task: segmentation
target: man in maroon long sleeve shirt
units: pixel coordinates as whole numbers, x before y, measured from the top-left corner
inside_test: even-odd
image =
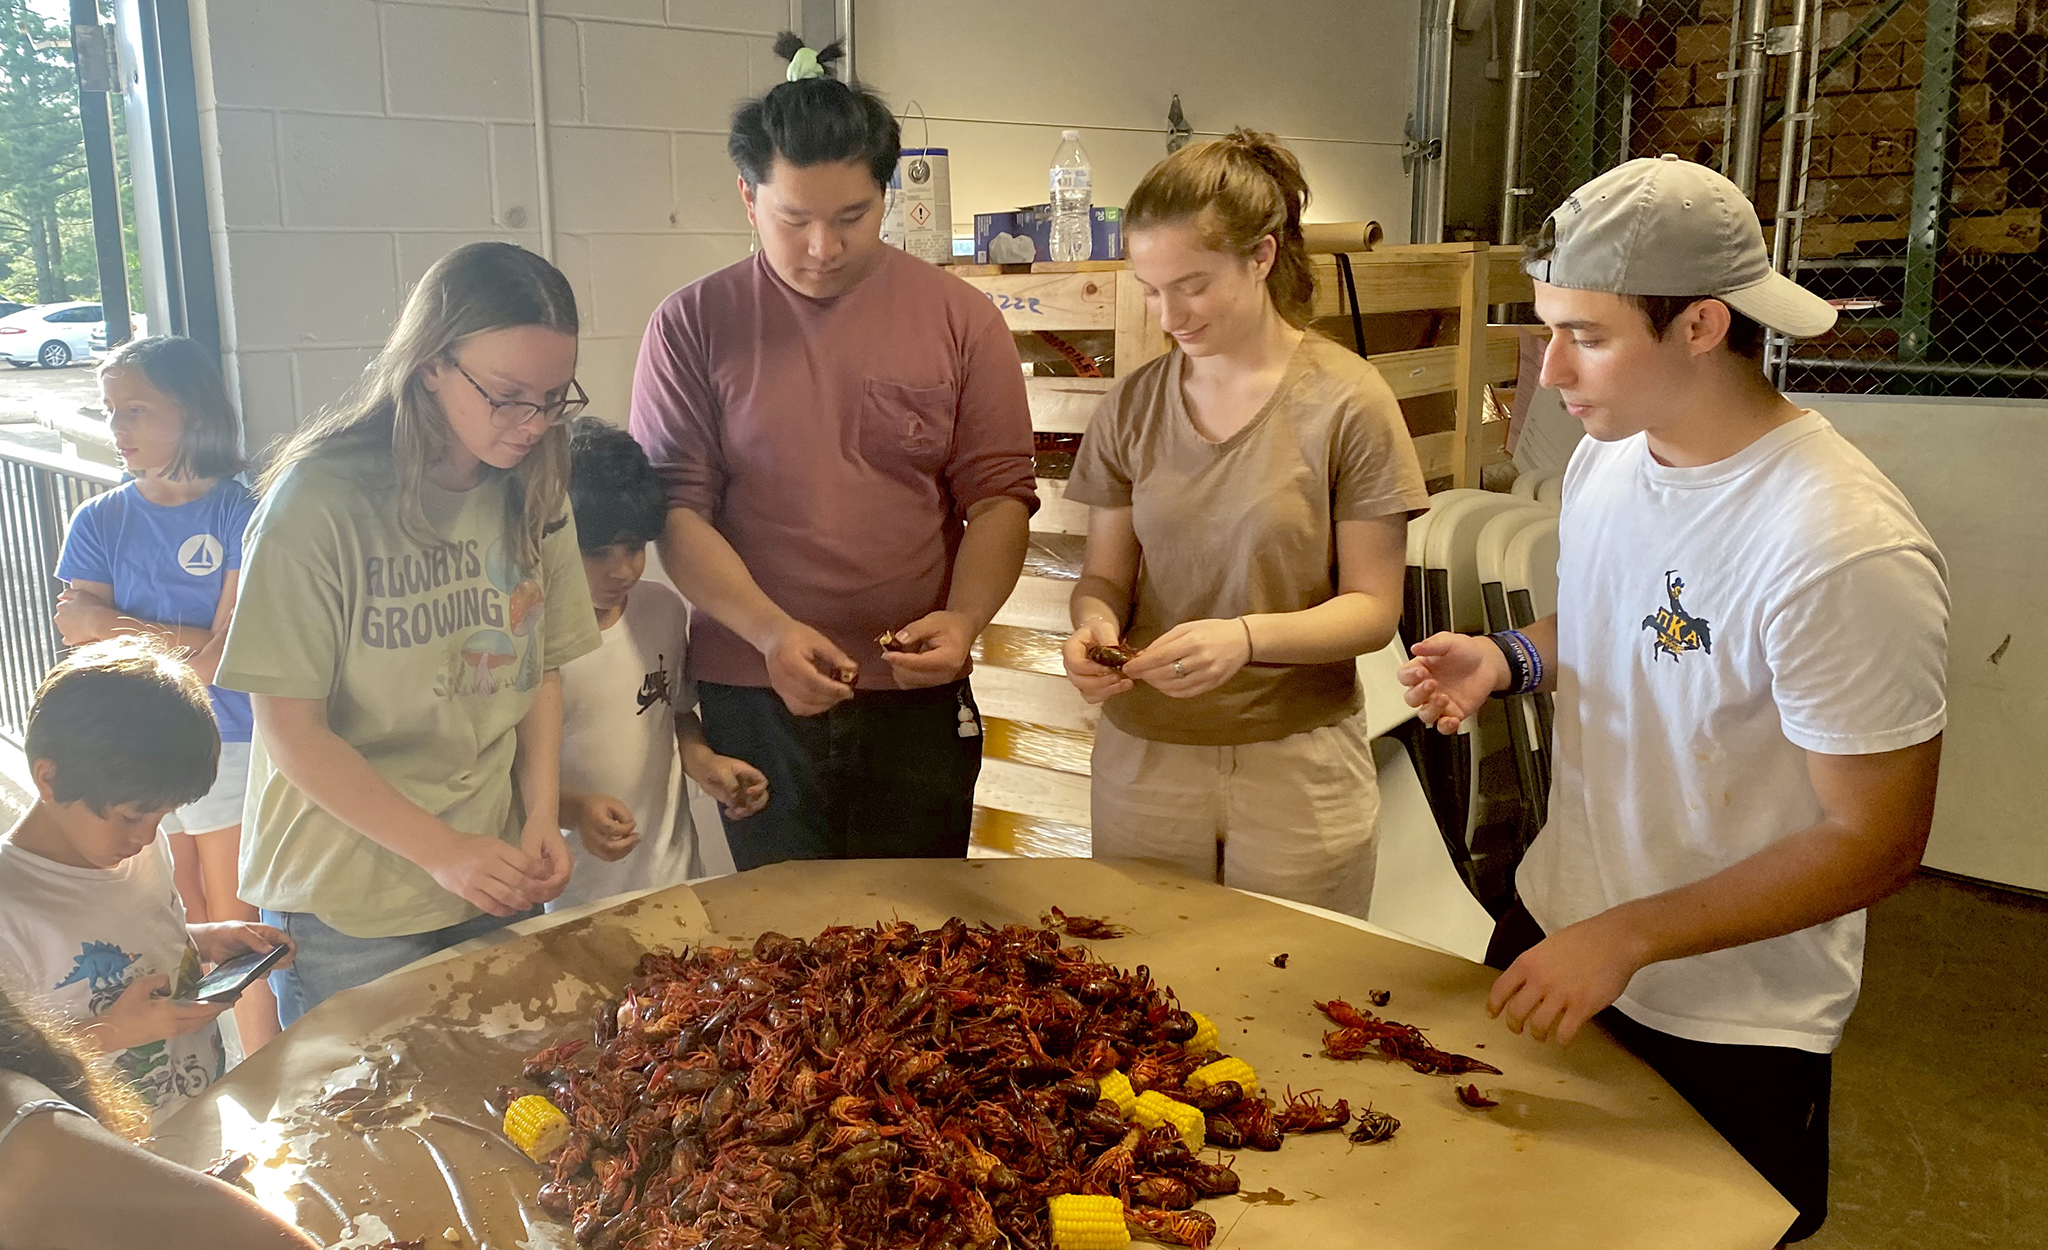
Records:
[[[885,105],[866,90],[815,76],[789,81],[738,110],[729,146],[761,245],[757,255],[679,290],[656,311],[644,338],[634,384],[631,427],[669,483],[670,515],[660,549],[669,575],[697,609],[690,642],[707,737],[714,750],[753,762],[769,776],[770,802],[760,814],[726,824],[735,860],[742,869],[791,858],[964,855],[980,758],[980,720],[967,680],[969,646],[1015,586],[1035,505],[1029,417],[1015,343],[989,300],[961,281],[880,241],[883,187],[898,158],[898,130]],[[887,631],[902,649],[886,649],[876,640]]]

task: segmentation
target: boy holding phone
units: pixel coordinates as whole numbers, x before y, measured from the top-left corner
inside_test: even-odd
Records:
[[[25,738],[38,800],[0,842],[0,981],[15,999],[68,1018],[135,1088],[157,1124],[220,1077],[226,1065],[216,1019],[234,1000],[192,1001],[204,967],[285,945],[285,935],[265,925],[236,921],[188,926],[175,888],[168,844],[157,825],[165,813],[206,793],[214,781],[221,747],[203,683],[158,641],[131,636],[79,648],[53,669],[38,690]]]

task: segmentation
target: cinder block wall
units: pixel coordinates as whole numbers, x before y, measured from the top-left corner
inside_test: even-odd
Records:
[[[1095,203],[1122,205],[1145,172],[1163,156],[1169,104],[1176,93],[1197,136],[1210,137],[1242,125],[1277,133],[1299,157],[1314,194],[1307,216],[1312,221],[1379,220],[1390,242],[1408,241],[1410,185],[1400,162],[1404,120],[1414,107],[1420,0],[1300,0],[1254,5],[1235,0],[1039,0],[1022,4],[962,3],[958,0],[855,0],[855,69],[885,92],[899,112],[915,99],[927,114],[932,145],[949,147],[953,219],[971,228],[973,215],[1046,201],[1048,168],[1064,127],[1079,127],[1094,169]],[[905,143],[920,145],[928,128],[907,115]]]
[[[381,343],[407,290],[436,258],[472,239],[503,239],[541,248],[526,0],[191,0],[196,71],[227,363],[254,445],[260,447],[341,396]],[[1098,167],[1098,203],[1119,203],[1162,151],[1165,105],[1179,91],[1198,132],[1247,123],[1280,131],[1300,153],[1316,193],[1312,220],[1377,217],[1393,239],[1406,238],[1408,185],[1399,163],[1400,124],[1412,101],[1417,0],[1307,0],[1262,10],[1235,0],[1042,0],[1024,8],[930,0],[859,0],[855,68],[898,108],[917,98],[933,116],[932,139],[954,146],[954,218],[1044,199],[1044,174],[1061,126],[1083,126]],[[803,0],[544,0],[541,46],[551,149],[555,258],[576,289],[584,316],[580,376],[600,416],[623,421],[638,342],[650,312],[669,291],[747,254],[749,235],[723,142],[733,104],[782,80],[772,36],[800,24]],[[1333,61],[1311,49],[1347,49]]]
[[[502,239],[540,249],[528,20],[524,0],[192,0],[194,49],[227,365],[255,446],[261,446],[342,395],[383,341],[406,291],[435,259],[469,240]],[[654,306],[672,289],[746,254],[749,234],[723,144],[732,105],[781,79],[771,39],[795,20],[791,0],[547,0],[543,25],[544,96],[551,140],[555,259],[576,289],[583,318],[581,378],[601,416],[623,421],[637,341]]]

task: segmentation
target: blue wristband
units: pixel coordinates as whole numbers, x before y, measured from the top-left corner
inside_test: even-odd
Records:
[[[1520,687],[1509,692],[1518,695],[1533,694],[1540,689],[1545,676],[1543,662],[1540,652],[1529,638],[1519,630],[1504,631],[1522,653],[1525,661]]]

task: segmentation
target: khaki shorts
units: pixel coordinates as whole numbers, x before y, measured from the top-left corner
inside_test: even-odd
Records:
[[[1364,918],[1370,905],[1376,864],[1378,793],[1375,767],[1362,713],[1339,723],[1271,741],[1222,748],[1164,743],[1133,737],[1104,719],[1098,727],[1092,758],[1091,817],[1094,856],[1163,859],[1221,884],[1307,903]]]

